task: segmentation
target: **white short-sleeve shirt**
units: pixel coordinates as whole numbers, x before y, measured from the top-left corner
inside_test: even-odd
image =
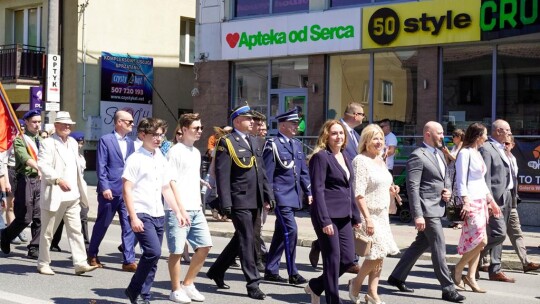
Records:
[[[136,213],[145,213],[153,217],[159,217],[164,216],[164,209],[162,201],[162,187],[168,184],[172,180],[169,167],[168,162],[158,148],[153,154],[143,147],[141,147],[127,159],[122,177],[133,183],[132,193],[134,209]]]
[[[398,143],[397,138],[391,131],[390,133],[385,136],[385,145],[388,147],[393,146],[397,148]],[[390,170],[393,169],[394,165],[394,163],[395,153],[394,155],[388,156],[386,159],[387,168]]]

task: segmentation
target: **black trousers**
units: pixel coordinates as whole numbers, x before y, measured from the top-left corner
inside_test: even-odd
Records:
[[[31,177],[19,174],[16,178],[17,182],[14,204],[14,212],[15,218],[9,226],[5,228],[5,236],[10,242],[22,232],[27,226],[31,224],[31,232],[32,238],[27,248],[35,247],[38,248],[41,227],[40,208],[40,179],[37,177]]]
[[[235,233],[228,244],[210,268],[208,274],[213,277],[219,277],[223,278],[225,273],[237,255],[240,257],[241,267],[247,283],[246,286],[248,290],[252,290],[258,288],[261,278],[259,272],[256,267],[255,234],[254,229],[258,217],[259,219],[261,214],[261,208],[256,209],[232,209],[232,221],[235,228]]]

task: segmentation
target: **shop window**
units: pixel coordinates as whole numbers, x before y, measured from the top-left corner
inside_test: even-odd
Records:
[[[448,47],[443,49],[442,62],[443,75],[442,100],[442,124],[446,135],[450,135],[457,127],[464,130],[473,122],[483,122],[489,125],[491,120],[492,102],[492,58],[493,48],[490,46],[475,46],[473,47]]]
[[[516,135],[540,135],[540,88],[540,43],[535,42],[531,43],[502,44],[497,47],[497,87],[496,110],[496,117],[501,117],[508,121],[512,129],[512,133]],[[538,38],[540,38],[540,34],[533,34]]]
[[[272,73],[272,78],[271,89],[282,89],[301,88],[305,88],[308,83],[307,79],[308,69],[308,60],[306,56],[301,58],[285,59],[273,60],[271,65]]]
[[[236,63],[234,68],[233,107],[245,104],[247,101],[251,107],[263,113],[267,113],[268,84],[269,62],[267,61],[256,61],[250,62]]]
[[[180,62],[184,64],[193,64],[195,61],[195,20],[188,18],[181,18],[180,31]]]
[[[350,6],[362,4],[367,4],[372,3],[372,0],[331,0],[330,2],[330,6],[333,7]]]
[[[41,45],[41,19],[42,7],[34,7],[32,8],[27,8],[13,11],[13,43],[17,44],[21,44],[29,46],[40,47]]]

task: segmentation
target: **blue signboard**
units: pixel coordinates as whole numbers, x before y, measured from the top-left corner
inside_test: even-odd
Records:
[[[153,91],[152,89],[153,79],[153,58],[114,53],[102,52],[101,65],[101,101],[107,101],[137,103],[151,104]]]

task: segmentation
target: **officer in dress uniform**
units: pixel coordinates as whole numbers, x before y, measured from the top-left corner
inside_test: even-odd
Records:
[[[239,253],[243,273],[245,278],[248,296],[254,299],[263,300],[266,296],[259,288],[261,277],[256,267],[254,233],[256,221],[261,215],[262,208],[273,209],[275,204],[274,197],[265,174],[264,162],[262,158],[263,152],[263,147],[249,135],[254,123],[251,109],[246,105],[234,109],[230,116],[233,123],[234,129],[231,133],[222,137],[216,146],[215,169],[218,195],[221,199],[221,207],[224,214],[231,218],[236,231],[233,237],[208,271],[207,276],[215,282],[218,288],[225,289],[231,288],[224,282],[224,274]]]
[[[268,281],[281,282],[288,282],[279,275],[279,267],[282,254],[284,250],[289,278],[288,283],[296,285],[306,283],[306,279],[299,275],[295,261],[297,240],[297,224],[295,220],[295,211],[302,208],[302,191],[307,195],[310,203],[312,199],[310,187],[310,180],[305,157],[301,142],[293,138],[298,133],[299,117],[296,107],[295,109],[277,116],[279,134],[275,137],[267,140],[263,155],[268,179],[273,190],[276,201],[275,213],[276,217],[274,233],[267,259],[264,279]]]

